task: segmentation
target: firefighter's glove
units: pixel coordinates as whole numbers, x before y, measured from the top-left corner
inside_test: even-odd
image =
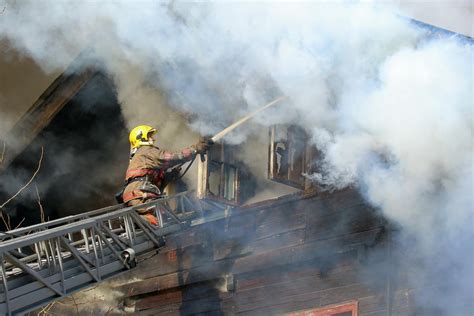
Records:
[[[206,153],[209,149],[214,143],[211,138],[207,137],[203,137],[195,146],[197,153]]]

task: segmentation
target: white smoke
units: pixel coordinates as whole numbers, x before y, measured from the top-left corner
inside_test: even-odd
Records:
[[[443,294],[424,302],[427,306],[440,307],[457,304],[462,310],[442,310],[447,315],[462,313],[474,289],[471,282],[474,276],[472,249],[474,234],[472,227],[473,217],[473,109],[472,46],[460,43],[451,39],[422,43],[415,47],[403,48],[386,60],[379,69],[377,87],[340,113],[339,122],[345,122],[333,131],[316,129],[314,133],[314,140],[325,153],[324,166],[325,175],[314,175],[317,179],[340,188],[356,183],[372,204],[382,209],[386,216],[401,226],[404,233],[415,239],[403,242],[402,247],[411,247],[415,255],[402,261],[414,263],[411,268],[416,276],[414,283],[423,284],[436,283],[444,285]]]
[[[6,37],[15,48],[31,56],[49,72],[65,67],[80,50],[90,47],[95,59],[100,61],[114,80],[125,117],[131,126],[139,122],[159,124],[166,135],[195,139],[196,134],[180,135],[186,122],[199,134],[213,134],[249,111],[280,95],[288,95],[292,101],[258,120],[259,124],[298,123],[311,132],[313,141],[323,153],[321,173],[312,176],[319,182],[339,188],[356,185],[370,202],[381,209],[388,218],[399,224],[403,232],[417,238],[413,245],[425,264],[416,273],[422,277],[456,267],[450,278],[440,278],[452,295],[443,296],[448,300],[464,303],[472,287],[468,281],[473,279],[472,255],[473,187],[473,78],[472,45],[455,38],[425,39],[425,32],[417,28],[388,8],[365,3],[321,2],[306,4],[278,3],[211,3],[203,4],[118,1],[86,2],[36,1],[7,1],[5,11],[0,19],[0,37]],[[255,129],[243,129],[231,139],[237,143],[250,136]],[[434,260],[438,263],[431,268],[428,263]],[[171,104],[175,110],[165,109]],[[440,307],[447,302],[440,299]],[[180,118],[183,112],[188,120]]]

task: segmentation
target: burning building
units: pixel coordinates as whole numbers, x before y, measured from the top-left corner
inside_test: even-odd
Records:
[[[113,11],[122,19],[113,19],[98,8],[100,29],[117,28],[116,37],[99,38],[104,33],[79,28],[94,41],[80,44],[90,47],[53,83],[7,135],[2,164],[2,201],[9,199],[38,170],[33,182],[15,199],[3,206],[10,228],[81,213],[113,204],[114,193],[121,187],[128,158],[127,130],[139,123],[149,123],[158,127],[158,145],[175,150],[195,142],[202,135],[213,135],[239,117],[282,95],[290,97],[214,145],[204,161],[197,160],[183,179],[167,188],[171,198],[187,192],[197,199],[181,209],[180,219],[188,225],[168,232],[159,251],[139,253],[135,268],[116,276],[124,267],[103,276],[112,280],[102,282],[99,263],[85,260],[82,272],[100,286],[63,299],[38,313],[56,314],[239,314],[340,315],[463,315],[472,312],[472,269],[464,257],[473,235],[461,222],[472,220],[471,180],[472,134],[472,82],[467,65],[472,64],[472,40],[393,16],[384,11],[367,11],[361,7],[321,8],[321,13],[305,13],[297,6],[272,9],[234,7],[245,22],[235,21],[232,27],[225,27],[229,9],[156,5],[151,17],[136,8],[124,16],[120,6],[105,5],[106,12]],[[81,289],[43,277],[44,302]],[[17,312],[31,311],[35,306],[21,303],[35,294],[16,287],[8,295]],[[47,67],[55,65],[45,54],[50,46],[30,47],[31,43],[11,30],[20,45],[28,46]],[[71,22],[59,18],[46,27],[48,32],[71,28]],[[145,34],[133,32],[136,15],[143,17]],[[152,22],[159,16],[167,27],[155,30]],[[113,240],[112,234],[98,237],[97,246]],[[272,23],[255,27],[264,16]],[[348,18],[348,26],[336,27],[343,18]],[[156,46],[148,40],[150,36],[162,42]],[[58,227],[43,225],[52,233]],[[84,239],[92,239],[92,229]],[[84,236],[71,236],[72,242]],[[293,28],[297,17],[300,27]],[[8,300],[5,290],[4,311]]]
[[[127,311],[152,315],[167,313],[262,314],[311,312],[355,315],[376,312],[404,312],[414,307],[411,288],[393,284],[395,266],[390,255],[387,238],[393,229],[354,189],[331,191],[316,186],[303,174],[313,172],[317,150],[309,145],[305,131],[297,126],[276,125],[261,130],[263,137],[236,145],[220,142],[213,147],[205,161],[197,161],[198,167],[191,170],[183,183],[174,183],[169,189],[170,196],[184,190],[195,190],[198,197],[212,206],[208,214],[196,219],[197,224],[166,237],[166,244],[157,254],[140,258],[136,268],[91,291],[86,290],[93,298],[79,294],[77,305],[68,301],[55,305],[48,313],[73,313],[78,308],[79,313],[123,313]],[[18,142],[19,156],[4,156],[8,164],[4,177],[38,162],[38,154],[43,147],[43,163],[36,179],[38,187],[44,189],[42,176],[49,179],[68,156],[76,157],[66,174],[58,175],[60,183],[47,189],[53,197],[39,193],[33,188],[26,189],[14,208],[23,214],[30,214],[28,221],[39,221],[40,213],[36,202],[41,201],[47,217],[58,218],[71,202],[91,209],[110,204],[115,191],[119,188],[127,159],[128,144],[118,141],[109,148],[99,148],[112,145],[98,137],[96,143],[81,132],[85,127],[95,135],[117,134],[126,139],[125,129],[111,80],[101,73],[88,70],[82,73],[64,74],[40,99],[12,131],[10,138],[27,140],[24,147]],[[101,169],[108,163],[117,165],[116,185],[109,187],[100,182],[95,186],[90,174],[102,174]],[[116,150],[117,154],[97,165],[90,163],[99,157],[87,156],[88,149],[109,152]],[[367,262],[380,264],[379,279],[364,278],[360,275],[369,274]],[[104,293],[113,293],[113,302],[102,303]],[[88,105],[96,102],[90,113],[84,112],[82,102]],[[56,143],[60,142],[61,153],[57,155]],[[251,161],[244,158],[249,152],[253,153]],[[14,153],[14,148],[8,147],[6,153]],[[96,181],[106,181],[102,177],[95,177]],[[75,155],[69,150],[81,150]]]

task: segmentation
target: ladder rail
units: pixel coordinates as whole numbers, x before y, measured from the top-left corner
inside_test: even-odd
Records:
[[[22,227],[6,232],[0,232],[0,240],[11,238],[19,237],[26,234],[30,234],[32,231],[48,229],[52,227],[66,224],[85,219],[89,217],[93,217],[102,214],[111,212],[117,210],[124,209],[124,204],[119,204],[117,205],[109,206],[95,210],[83,213],[68,216],[46,222],[32,225],[26,227]],[[189,191],[181,192],[176,194],[172,196],[164,196],[152,201],[145,204],[141,205],[141,207],[146,206],[152,206],[157,203],[164,202],[180,198],[185,197],[189,199],[189,195],[193,195],[195,191],[193,189]]]
[[[89,212],[13,230],[0,234],[0,314],[4,315],[21,314],[38,308],[50,302],[130,269],[136,265],[136,255],[156,250],[164,245],[163,237],[184,228],[180,215],[184,206],[178,202],[184,199],[192,201],[193,190],[172,196],[154,200],[142,205],[127,207],[120,205],[107,207]],[[145,207],[154,207],[156,215],[162,220],[160,226],[154,226],[138,215],[137,210]],[[201,211],[200,200],[196,200],[190,213]],[[74,240],[74,236],[82,236]]]

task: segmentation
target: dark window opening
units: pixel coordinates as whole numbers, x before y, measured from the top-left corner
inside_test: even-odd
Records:
[[[301,128],[297,126],[289,126],[277,125],[270,128],[269,172],[269,179],[281,183],[301,189],[305,188],[305,180],[304,173],[308,171],[307,164],[307,137],[305,131]]]

